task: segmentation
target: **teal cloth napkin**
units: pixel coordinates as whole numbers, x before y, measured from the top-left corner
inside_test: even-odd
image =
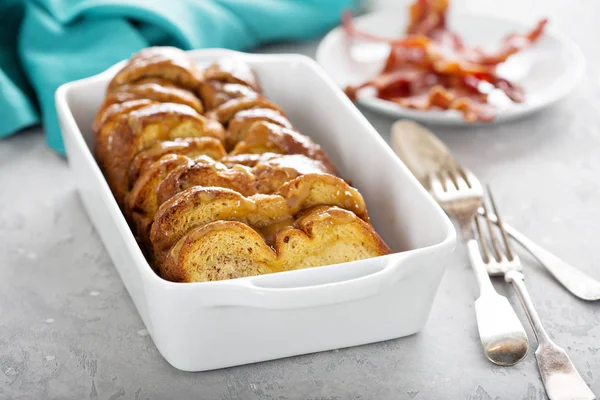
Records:
[[[0,138],[40,121],[44,124],[48,146],[64,154],[63,145],[54,103],[54,93],[57,87],[66,82],[90,76],[129,56],[141,48],[153,45],[172,45],[185,49],[219,47],[245,51],[265,42],[284,40],[302,40],[320,35],[337,23],[343,10],[352,7],[357,0],[0,0]]]

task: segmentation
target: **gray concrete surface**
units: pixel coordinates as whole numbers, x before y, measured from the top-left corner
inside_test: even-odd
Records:
[[[464,259],[447,270],[425,330],[417,335],[387,342],[202,373],[183,373],[169,366],[157,352],[79,200],[65,160],[46,149],[40,129],[33,129],[0,142],[0,399],[395,399],[537,400],[546,399],[532,351],[517,367],[495,367],[485,360],[478,343],[473,307],[477,286]],[[502,125],[467,129],[435,129],[462,161],[493,186],[501,209],[515,226],[588,273],[600,278],[598,246],[600,151],[600,58],[597,44],[600,3],[587,1],[508,1],[501,4],[489,0],[461,3],[478,11],[494,4],[494,13],[531,20],[543,14],[581,46],[589,62],[585,82],[563,102],[526,119]],[[600,395],[600,303],[585,303],[570,296],[530,258],[524,256],[528,286],[552,337],[567,350],[586,382]],[[314,56],[317,42],[298,45],[279,45],[260,50],[266,52],[299,52]],[[365,111],[365,115],[387,140],[391,120]],[[518,308],[518,301],[512,292],[499,281],[498,287]]]

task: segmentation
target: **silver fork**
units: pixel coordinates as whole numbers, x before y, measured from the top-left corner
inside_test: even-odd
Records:
[[[496,292],[481,259],[471,255],[475,252],[479,252],[473,229],[473,222],[478,208],[483,202],[484,192],[479,182],[470,171],[464,169],[457,165],[452,165],[434,174],[429,175],[431,191],[438,202],[450,217],[457,221],[461,229],[462,237],[468,248],[471,262],[481,293],[475,303],[475,307],[477,322],[480,338],[486,357],[495,364],[506,366],[518,363],[526,355],[528,347],[528,340],[525,330],[507,299]]]
[[[535,353],[538,362],[538,366],[548,397],[552,400],[592,400],[596,398],[578,373],[565,351],[554,343],[547,334],[536,311],[524,282],[521,263],[518,256],[512,251],[499,213],[489,187],[487,188],[488,196],[494,213],[496,217],[496,223],[504,246],[500,245],[499,241],[493,230],[490,216],[484,201],[483,205],[483,215],[486,221],[489,241],[484,234],[479,220],[475,219],[481,250],[480,260],[484,265],[489,275],[503,275],[506,281],[512,283],[525,310],[538,342],[538,347]],[[492,242],[490,251],[488,242]]]

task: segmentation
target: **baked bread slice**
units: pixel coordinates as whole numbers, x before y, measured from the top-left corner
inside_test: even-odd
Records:
[[[118,86],[108,91],[106,98],[100,110],[114,103],[120,103],[131,100],[146,99],[161,102],[166,102],[184,104],[192,108],[200,114],[204,113],[204,108],[199,98],[191,91],[187,89],[181,88],[161,78],[145,78],[132,83]]]
[[[193,158],[191,153],[183,154],[168,153],[147,167],[136,181],[132,189],[125,197],[125,214],[131,222],[139,241],[149,246],[149,231],[159,206],[169,199],[182,191],[194,186],[212,186],[232,189],[245,196],[249,196],[260,193],[265,194],[275,193],[287,182],[303,174],[317,174],[326,173],[325,167],[318,162],[299,155],[283,155],[272,154],[250,167],[239,164],[225,165],[204,155],[196,154]],[[143,154],[146,150],[137,155],[132,164]],[[161,142],[177,144],[179,142]]]
[[[122,116],[126,115],[130,112],[143,107],[156,103],[147,99],[139,99],[110,105],[103,109],[100,109],[96,115],[92,127],[94,134],[94,151],[97,159],[101,164],[102,162],[101,158],[104,154],[101,149],[107,148],[108,144],[107,142],[110,135],[114,129],[115,122],[119,120]]]
[[[241,84],[250,88],[257,93],[261,93],[261,88],[257,76],[248,64],[236,58],[228,57],[223,57],[216,60],[210,65],[206,69],[204,72],[204,79],[226,83]]]
[[[131,224],[138,241],[147,250],[148,256],[152,261],[152,245],[149,239],[150,228],[154,220],[154,216],[159,206],[156,199],[156,188],[169,173],[181,165],[189,164],[193,164],[193,160],[187,156],[176,154],[167,154],[157,161],[142,174],[135,184],[130,192],[125,196],[124,205],[124,214]]]
[[[335,167],[323,149],[308,137],[297,132],[265,121],[257,121],[252,124],[243,140],[237,143],[233,150],[229,153],[230,155],[270,153],[289,154],[300,154],[323,163],[333,174],[337,174]]]
[[[321,206],[311,208],[303,212],[294,220],[288,221],[283,228],[278,230],[270,247],[259,231],[242,222],[220,220],[202,225],[189,231],[170,249],[161,267],[161,275],[169,280],[179,282],[199,282],[243,277],[282,271],[328,265],[358,260],[389,254],[390,250],[380,237],[376,234],[370,225],[351,212],[337,207]]]
[[[224,131],[222,126],[216,121],[203,117],[190,107],[181,104],[171,103],[157,103],[136,109],[119,117],[114,123],[114,127],[108,134],[108,138],[98,143],[96,154],[97,158],[117,201],[122,205],[128,186],[129,166],[136,153],[158,142],[162,141],[188,137],[213,137],[221,141],[224,139]]]
[[[239,98],[245,98],[258,97],[260,93],[245,85],[237,83],[226,83],[214,80],[206,80],[201,85],[199,89],[199,95],[207,111],[208,110],[212,110],[232,99]]]
[[[254,123],[258,121],[264,121],[290,129],[292,129],[292,125],[285,115],[281,114],[278,110],[266,108],[252,108],[239,111],[234,116],[229,122],[227,127],[225,143],[227,149],[232,150],[238,143],[246,138],[249,130]]]
[[[244,223],[232,221],[216,221],[199,227],[187,234],[173,247],[159,268],[159,273],[164,279],[175,282],[199,282],[246,277],[271,273],[281,271],[274,261],[276,257],[275,251],[269,246],[265,242],[257,232]]]
[[[260,96],[254,96],[252,97],[240,97],[231,99],[206,113],[207,117],[217,120],[224,125],[227,125],[232,118],[240,111],[255,108],[263,108],[272,109],[278,111],[281,115],[285,116],[284,111],[275,104]]]
[[[117,73],[110,83],[108,87],[109,92],[120,86],[138,81],[147,78],[159,78],[172,83],[180,87],[195,91],[198,89],[203,80],[203,72],[188,56],[185,52],[174,47],[152,47],[142,50],[132,56],[125,66]]]
[[[220,140],[212,137],[192,137],[190,138],[182,138],[172,141],[161,141],[154,144],[137,153],[131,162],[128,173],[129,177],[129,186],[133,186],[141,174],[149,168],[151,164],[168,154],[179,154],[194,158],[198,156],[205,155],[216,160],[226,157],[226,153]]]
[[[256,194],[268,194],[275,193],[282,189],[284,184],[302,175],[327,173],[326,167],[321,163],[301,155],[280,155],[272,154],[272,156],[250,167],[239,164],[228,165],[203,157],[196,158],[195,162],[180,166],[166,176],[156,189],[157,203],[161,204],[180,192],[194,186],[212,186],[232,189],[245,196]]]
[[[206,157],[199,157],[191,164],[181,166],[177,168],[164,179],[157,187],[156,195],[158,203],[161,204],[180,192],[194,186],[210,186],[228,188],[233,190],[245,196],[249,196],[259,193],[257,186],[256,178],[251,168],[241,165],[234,165],[230,167]]]
[[[365,204],[360,193],[338,177],[325,174],[309,174],[300,176],[286,183],[276,194],[270,195],[259,194],[247,197],[230,189],[211,187],[193,186],[179,193],[160,205],[150,231],[150,240],[153,245],[156,258],[159,265],[170,248],[184,235],[195,226],[200,226],[218,220],[232,220],[246,223],[257,229],[289,220],[304,209],[317,205],[330,205],[348,209],[368,223],[368,216]]]

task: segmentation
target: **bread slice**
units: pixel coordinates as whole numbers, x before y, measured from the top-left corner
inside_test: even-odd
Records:
[[[124,214],[129,221],[139,242],[147,249],[151,260],[152,248],[149,238],[149,230],[154,220],[154,216],[159,206],[156,199],[156,188],[170,172],[182,165],[195,163],[192,159],[184,155],[172,154],[167,154],[157,161],[140,176],[133,188],[125,197],[124,204]]]
[[[244,62],[237,58],[224,57],[216,60],[205,69],[204,74],[205,80],[212,80],[227,83],[241,84],[250,88],[260,94],[261,88],[258,79],[254,72],[247,63]]]
[[[258,229],[288,220],[303,210],[316,205],[328,205],[346,208],[368,223],[368,216],[364,201],[360,193],[338,177],[324,174],[309,174],[300,176],[284,184],[277,194],[269,195],[259,194],[247,197],[235,191],[225,188],[193,186],[179,193],[160,205],[150,231],[150,236],[157,262],[161,263],[168,250],[184,235],[193,228],[218,220],[232,220],[246,223]]]
[[[283,154],[266,152],[257,154],[251,153],[228,155],[218,160],[228,166],[239,164],[251,167],[257,166],[261,164],[267,164],[279,166],[283,168],[292,168],[298,171],[302,171],[301,174],[325,172],[324,173],[334,174],[323,162],[309,158],[301,154]]]
[[[180,192],[194,186],[211,186],[228,188],[236,191],[245,196],[249,196],[257,193],[270,194],[278,192],[284,184],[304,174],[317,174],[326,173],[327,169],[320,163],[301,155],[274,155],[272,157],[249,167],[238,164],[228,165],[203,157],[196,158],[195,163],[180,166],[167,175],[156,189],[157,204],[161,204]]]
[[[296,228],[285,229],[277,234],[274,246],[278,255],[280,270],[293,270],[341,263],[385,255],[391,253],[390,249],[374,230],[372,226],[349,211],[337,207],[319,206],[307,210],[297,217],[295,222]]]
[[[165,155],[170,154],[178,154],[187,156],[193,158],[203,155],[205,155],[213,159],[221,159],[227,155],[220,140],[212,137],[192,137],[190,138],[182,138],[171,141],[161,141],[154,144],[137,153],[131,162],[128,173],[129,177],[129,184],[131,188],[142,173],[148,169],[150,165]]]
[[[289,270],[329,265],[384,255],[392,252],[375,232],[370,225],[349,211],[332,206],[320,206],[306,210],[290,225],[276,232],[272,248],[268,245],[260,232],[243,223],[234,221],[215,221],[190,230],[169,251],[160,269],[161,275],[166,279],[178,282],[198,282],[236,278]]]
[[[230,168],[221,163],[205,157],[199,157],[194,164],[181,166],[168,175],[159,185],[157,189],[156,195],[158,203],[161,204],[180,192],[194,186],[210,186],[228,188],[233,190],[245,196],[249,196],[257,193],[256,177],[253,173],[251,168],[241,165],[235,165]]]
[[[204,113],[204,108],[199,98],[191,91],[177,86],[160,78],[145,78],[132,83],[118,86],[109,91],[103,104],[100,108],[101,109],[115,103],[120,103],[131,100],[146,99],[161,102],[166,102],[184,104],[191,107],[200,114]]]
[[[258,97],[259,93],[246,85],[234,83],[225,83],[214,80],[207,80],[202,83],[199,89],[199,93],[206,110],[212,110],[232,99],[239,98],[245,98]]]
[[[289,181],[282,186],[277,193],[285,199],[295,214],[307,208],[318,205],[327,205],[336,206],[351,211],[360,218],[369,223],[369,219],[366,206],[362,196],[357,189],[353,188],[340,178],[332,175],[324,174],[306,174]]]
[[[110,134],[114,129],[114,124],[120,117],[140,108],[157,103],[147,99],[139,99],[120,103],[115,103],[103,108],[99,109],[95,117],[92,127],[95,134],[95,143],[94,145],[96,154],[99,149],[104,149],[107,145],[106,143]]]
[[[223,128],[218,122],[204,117],[188,106],[174,103],[158,103],[137,109],[121,116],[115,123],[106,140],[100,143],[97,153],[108,182],[118,202],[121,206],[129,186],[128,180],[130,163],[135,155],[140,151],[160,141],[189,137],[213,137],[221,141],[225,138]]]
[[[332,173],[337,175],[335,167],[323,149],[308,137],[297,132],[266,121],[257,121],[252,124],[243,140],[238,143],[230,153],[230,155],[270,153],[289,154],[300,154],[312,159],[318,160],[325,165]]]
[[[278,111],[280,114],[285,116],[283,110],[273,103],[266,99],[260,96],[255,96],[251,97],[246,97],[234,98],[220,105],[216,108],[206,113],[207,117],[215,119],[222,123],[223,125],[227,125],[232,118],[240,111],[255,108],[266,108]]]
[[[197,228],[189,233],[175,245],[159,268],[159,273],[164,279],[175,282],[202,282],[245,277],[278,272],[274,262],[276,255],[274,250],[268,246],[257,232],[243,223],[232,221],[216,221]]]
[[[226,133],[225,145],[228,150],[232,150],[236,144],[245,139],[251,126],[257,121],[266,121],[289,129],[293,128],[288,119],[277,110],[266,108],[252,108],[237,112],[233,118],[229,121]]]
[[[280,190],[285,183],[303,174],[318,174],[326,172],[324,167],[315,161],[299,155],[278,155],[274,154],[251,167],[236,164],[227,166],[203,155],[197,155],[192,159],[190,153],[186,155],[171,153],[164,155],[145,169],[125,198],[125,213],[140,242],[150,248],[149,231],[159,206],[166,201],[182,191],[194,186],[212,186],[232,189],[245,196],[249,196],[260,193],[271,194]],[[180,142],[162,142],[176,145]],[[138,159],[140,153],[134,160]]]
[[[110,91],[120,86],[138,81],[145,78],[160,78],[181,87],[194,91],[198,89],[203,80],[203,73],[184,51],[173,47],[151,47],[142,50],[132,56],[128,62],[115,76],[110,83],[108,89]]]

